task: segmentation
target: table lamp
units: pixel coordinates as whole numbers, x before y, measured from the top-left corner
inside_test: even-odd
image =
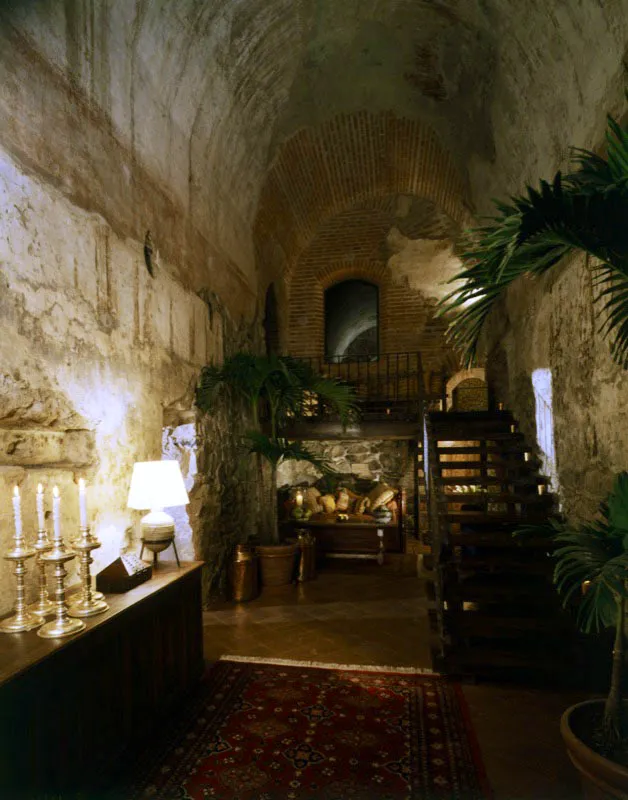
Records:
[[[166,507],[182,506],[189,503],[189,498],[185,488],[181,471],[178,462],[170,460],[138,462],[134,464],[127,506],[139,510],[152,509],[141,520],[141,537],[142,545],[140,559],[145,546],[154,553],[155,567],[157,563],[157,555],[172,543],[177,563],[180,567],[179,559],[174,538],[175,526],[173,518],[162,509]]]

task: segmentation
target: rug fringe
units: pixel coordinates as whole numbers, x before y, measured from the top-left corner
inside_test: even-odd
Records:
[[[253,657],[234,655],[222,655],[219,660],[236,662],[265,664],[279,666],[287,666],[342,670],[353,671],[431,675],[438,678],[439,674],[430,669],[418,667],[387,666],[371,665],[352,665],[336,663],[275,658]]]

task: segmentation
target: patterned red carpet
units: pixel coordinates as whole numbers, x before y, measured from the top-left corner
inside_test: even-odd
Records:
[[[227,800],[412,800],[485,800],[490,794],[460,688],[438,677],[400,673],[365,672],[221,661],[210,667],[201,695],[182,723],[166,753],[155,752],[153,764],[136,781],[131,793],[134,798],[197,800],[220,798]]]

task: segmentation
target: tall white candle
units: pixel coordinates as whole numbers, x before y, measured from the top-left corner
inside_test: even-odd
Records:
[[[61,542],[60,521],[60,499],[58,487],[53,487],[53,524],[54,538],[57,542]]]
[[[79,502],[80,524],[80,528],[87,528],[87,514],[86,491],[85,481],[81,478],[79,481]]]
[[[298,507],[302,507],[304,498],[303,493],[301,490],[297,490],[295,497],[296,505]]]
[[[43,530],[45,525],[44,506],[44,498],[43,487],[41,483],[39,483],[37,489],[36,499],[36,503],[38,523],[38,529]]]
[[[21,506],[21,500],[18,487],[15,485],[13,493],[13,506],[15,530],[15,537],[16,541],[22,538],[22,529]]]

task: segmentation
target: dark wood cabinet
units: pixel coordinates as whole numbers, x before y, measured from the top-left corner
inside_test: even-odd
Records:
[[[353,554],[377,554],[379,547],[379,539],[377,531],[381,529],[384,533],[384,548],[386,552],[401,552],[403,548],[402,534],[398,523],[381,524],[350,521],[341,523],[330,521],[308,520],[310,521],[291,521],[284,524],[283,533],[284,537],[294,536],[296,531],[300,529],[306,529],[315,537],[318,555],[323,555],[328,553]]]
[[[90,788],[106,783],[106,774],[192,691],[203,673],[201,583],[201,562],[187,562],[179,569],[162,562],[151,580],[122,595],[108,595],[109,612],[86,620],[87,630],[71,638],[45,641],[32,632],[0,637],[0,796],[9,798],[70,797],[81,791],[83,797],[91,797]]]

